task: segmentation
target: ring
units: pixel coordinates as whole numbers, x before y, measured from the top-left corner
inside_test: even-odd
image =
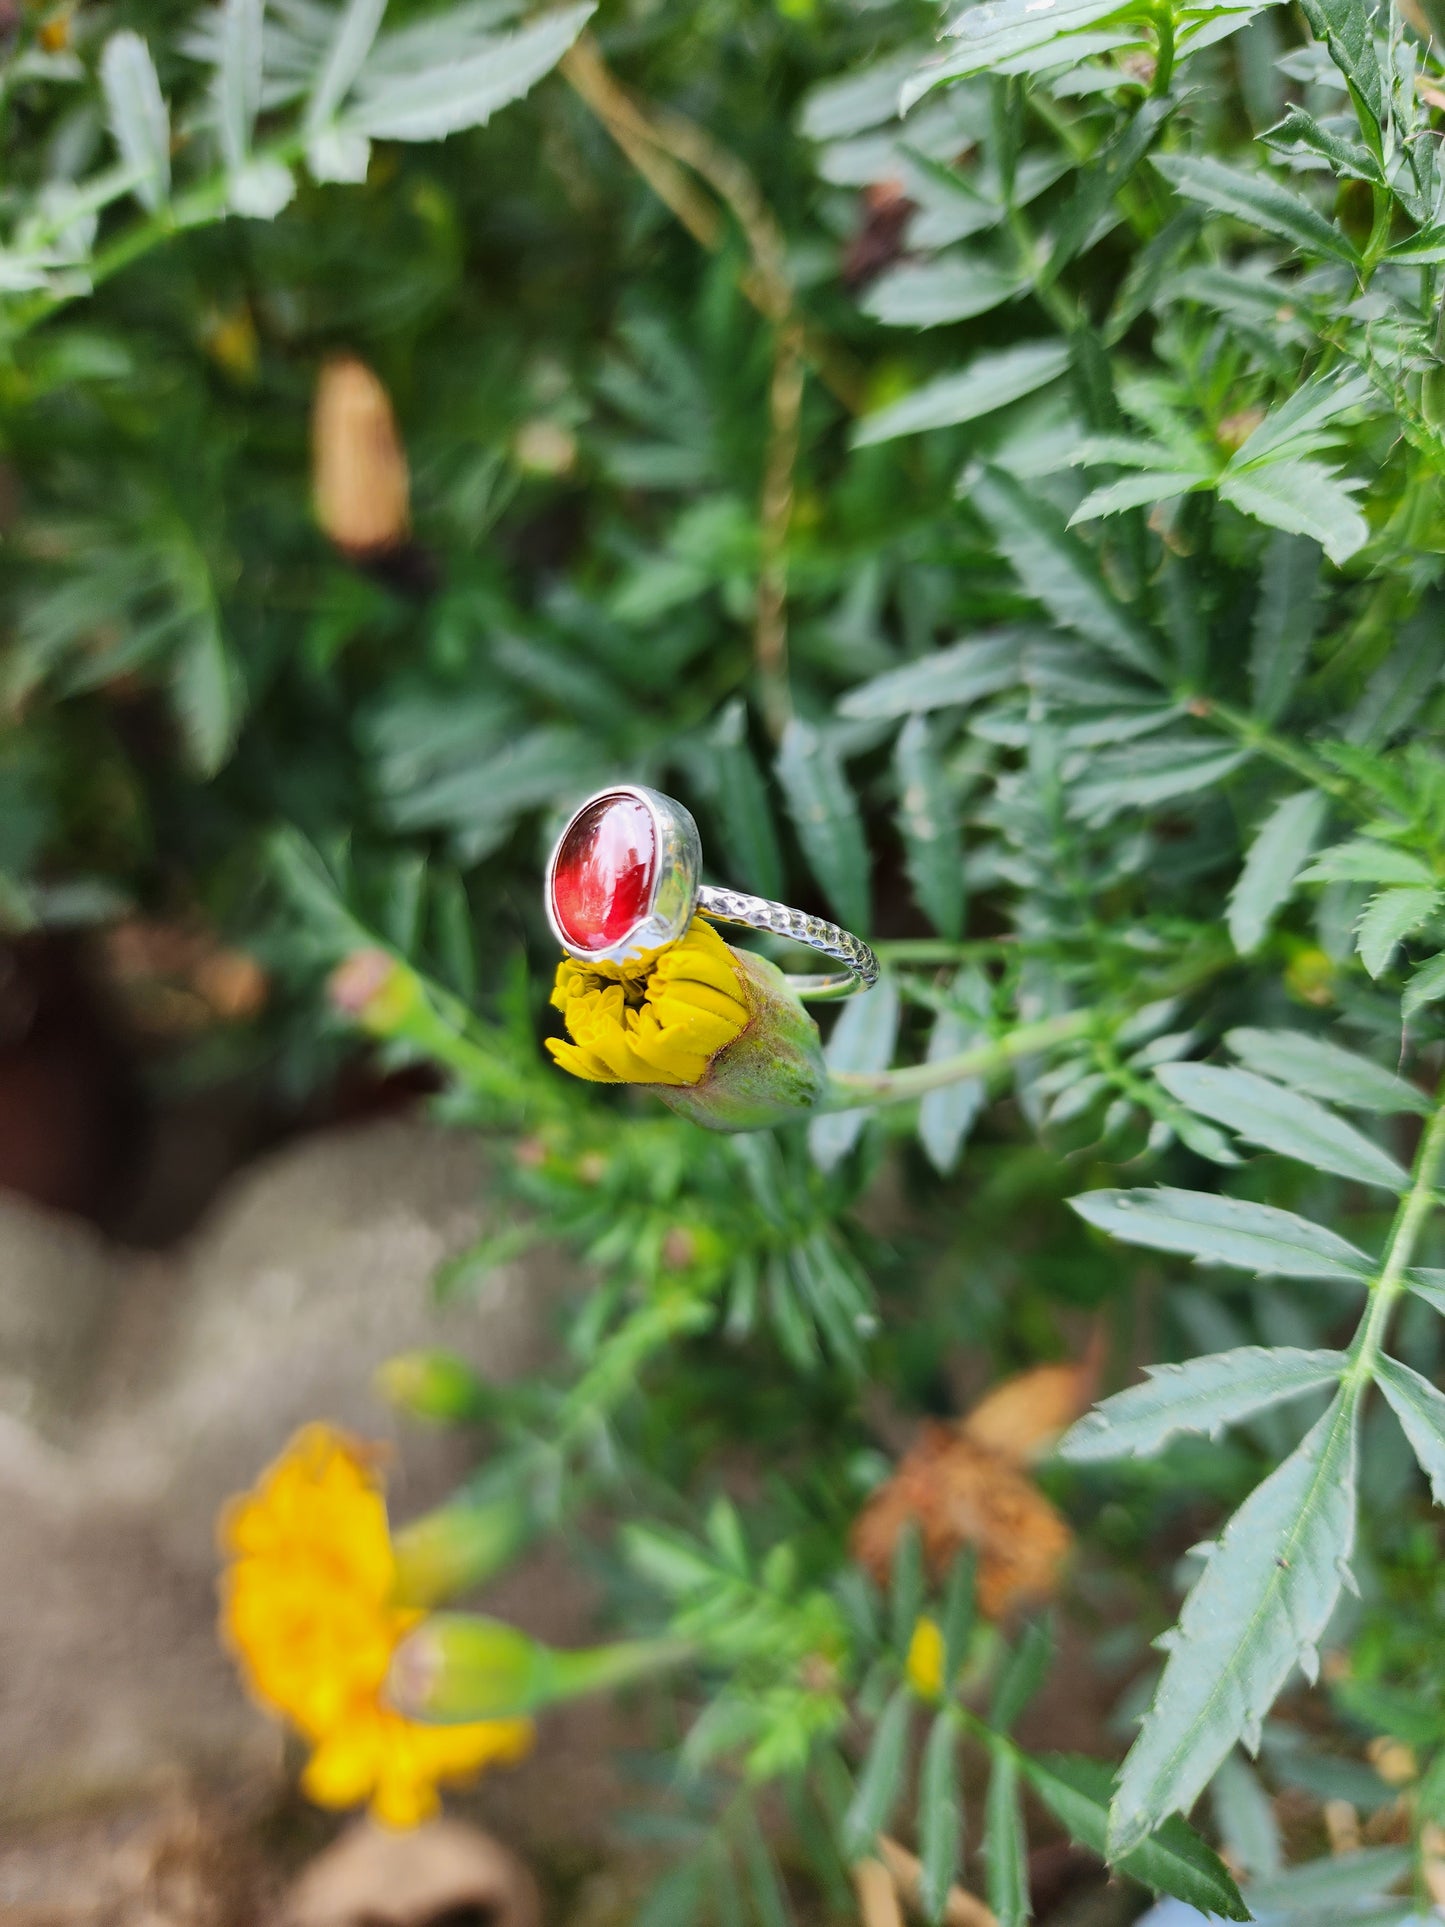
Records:
[[[814,999],[835,999],[872,986],[879,977],[879,963],[870,946],[836,925],[773,901],[700,884],[702,857],[699,832],[690,811],[673,799],[641,785],[615,785],[588,798],[572,815],[553,848],[547,867],[544,896],[550,927],[565,951],[576,960],[625,963],[678,941],[695,915],[782,936],[842,964],[843,970],[787,978],[794,993]]]

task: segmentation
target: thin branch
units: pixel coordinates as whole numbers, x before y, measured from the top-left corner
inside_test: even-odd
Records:
[[[880,1860],[869,1859],[860,1862],[853,1868],[853,1879],[863,1927],[904,1927],[898,1895],[888,1870]]]
[[[878,1841],[879,1854],[900,1894],[908,1905],[920,1908],[922,1865],[916,1856],[891,1837],[881,1835]],[[959,1885],[950,1888],[941,1919],[944,1927],[998,1927],[997,1917],[987,1905]]]

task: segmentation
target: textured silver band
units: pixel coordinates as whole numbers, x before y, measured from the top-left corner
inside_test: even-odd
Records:
[[[836,999],[874,986],[881,971],[871,947],[840,927],[779,903],[730,890],[701,886],[697,893],[697,911],[712,920],[772,933],[817,951],[845,966],[844,971],[807,975],[789,975],[788,983],[799,996],[817,1000]]]

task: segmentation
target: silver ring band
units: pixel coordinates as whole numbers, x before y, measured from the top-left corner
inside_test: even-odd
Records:
[[[772,933],[824,954],[844,965],[842,972],[787,976],[789,985],[798,996],[817,1001],[836,999],[874,986],[881,971],[876,955],[866,943],[834,924],[773,901],[724,889],[701,886],[697,894],[697,912],[712,920]]]
[[[643,785],[620,784],[587,798],[572,814],[552,850],[546,873],[544,900],[550,927],[566,953],[579,961],[626,963],[680,940],[695,914],[779,936],[818,952],[843,966],[841,971],[787,977],[796,995],[818,1000],[835,999],[872,987],[879,977],[879,962],[868,944],[838,926],[785,905],[743,893],[700,885],[701,845],[695,820],[679,802]]]

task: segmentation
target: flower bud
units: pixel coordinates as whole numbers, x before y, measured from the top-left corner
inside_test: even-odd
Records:
[[[394,1597],[398,1606],[426,1607],[455,1597],[485,1582],[511,1562],[532,1536],[536,1526],[530,1508],[514,1497],[498,1497],[488,1500],[457,1499],[420,1518],[393,1535],[395,1566]]]
[[[474,1421],[487,1417],[497,1402],[493,1391],[468,1362],[455,1353],[437,1348],[402,1353],[384,1362],[376,1371],[376,1386],[383,1399],[410,1418],[444,1424]]]
[[[433,1614],[401,1642],[393,1656],[387,1695],[394,1708],[408,1718],[444,1724],[517,1718],[551,1704],[616,1687],[689,1658],[691,1649],[676,1640],[642,1640],[571,1651],[552,1649],[502,1621],[478,1614]]]
[[[389,1037],[399,1033],[422,999],[415,974],[388,952],[377,948],[354,952],[333,970],[327,985],[328,996],[334,1008],[374,1036]]]

